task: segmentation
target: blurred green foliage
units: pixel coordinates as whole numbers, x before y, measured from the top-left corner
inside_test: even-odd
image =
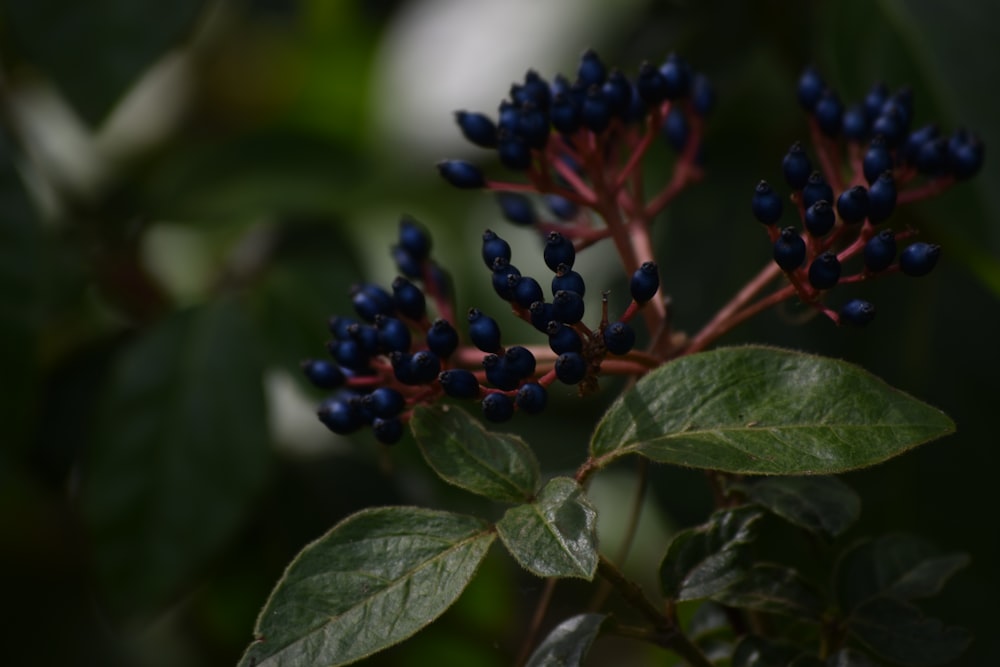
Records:
[[[398,503],[446,507],[462,493],[432,480],[409,440],[387,454],[363,437],[346,442],[327,434],[307,408],[317,397],[297,376],[298,359],[322,353],[325,317],[348,309],[347,287],[361,276],[386,284],[394,275],[385,253],[399,214],[412,211],[436,233],[438,258],[455,272],[460,307],[495,299],[475,268],[474,239],[484,227],[504,225],[482,196],[450,190],[433,174],[433,159],[462,147],[401,148],[396,132],[419,138],[421,127],[388,128],[382,112],[416,96],[436,96],[447,73],[425,71],[407,95],[383,92],[399,35],[456,10],[457,2],[277,0],[154,2],[1,0],[0,5],[0,354],[0,563],[7,662],[12,664],[233,665],[250,638],[255,615],[292,555],[346,514],[365,506]],[[894,279],[863,287],[880,309],[879,321],[861,333],[777,309],[732,333],[723,342],[764,342],[846,358],[949,413],[959,433],[882,466],[846,476],[862,495],[862,522],[853,537],[906,529],[945,549],[971,552],[972,564],[936,602],[935,611],[979,636],[962,665],[1000,664],[1000,648],[995,641],[1000,553],[988,503],[998,460],[994,422],[1000,354],[1000,201],[990,192],[1000,173],[991,151],[1000,144],[999,5],[985,0],[947,5],[926,0],[815,2],[634,2],[614,21],[596,0],[550,19],[532,3],[518,2],[524,21],[549,20],[551,61],[533,63],[544,76],[567,70],[587,45],[629,71],[674,49],[717,82],[721,103],[707,134],[708,178],[680,198],[657,227],[659,257],[680,328],[695,329],[768,258],[767,242],[749,215],[749,191],[760,177],[778,181],[780,157],[806,130],[791,91],[800,68],[815,62],[847,99],[858,99],[874,79],[915,88],[918,120],[973,127],[988,144],[986,168],[975,181],[896,216],[945,248],[943,265],[927,280]],[[542,585],[495,552],[465,595],[427,632],[372,659],[372,664],[510,664]],[[596,398],[561,397],[545,419],[516,426],[530,443],[546,443],[540,456],[545,473],[565,472],[582,459],[592,426],[576,415],[600,413],[615,393],[610,385]],[[450,34],[420,46],[481,70],[500,99],[525,66],[488,63],[490,49],[518,34],[495,34],[473,21],[477,41]],[[653,495],[662,512],[680,527],[705,519],[711,503],[699,474],[662,466],[653,472]],[[593,659],[642,660],[650,652],[597,643]],[[586,593],[569,583],[566,606],[552,609],[553,624],[569,616]],[[441,98],[440,126],[451,127],[450,111],[473,103]],[[628,569],[654,573],[657,561],[635,557]]]

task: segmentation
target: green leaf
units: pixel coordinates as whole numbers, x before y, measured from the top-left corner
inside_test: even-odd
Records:
[[[862,369],[842,361],[772,348],[750,346],[716,350],[683,357],[651,372],[615,402],[598,425],[590,446],[599,466],[626,454],[638,453],[660,462],[736,473],[793,475],[833,473],[869,466],[886,460],[919,444],[954,431],[954,424],[942,413],[891,387]]]
[[[160,604],[222,548],[239,526],[265,481],[269,457],[266,412],[255,331],[238,301],[222,301],[202,308],[176,313],[154,327],[122,353],[113,372],[84,468],[83,507],[96,555],[98,574],[111,596],[129,607]]]
[[[187,36],[205,4],[204,0],[182,0],[166,3],[149,0],[103,0],[81,3],[70,0],[34,0],[30,2],[4,2],[3,13],[11,39],[16,44],[21,55],[31,61],[55,80],[57,86],[86,121],[97,125],[144,70]]]
[[[832,538],[839,536],[856,521],[860,513],[860,498],[851,488],[835,477],[825,476],[807,477],[772,477],[759,479],[739,487],[746,493],[750,501],[763,507],[793,524],[820,536]]]
[[[534,502],[510,508],[497,524],[499,536],[512,555],[526,569],[540,577],[577,577],[589,580],[593,578],[598,560],[596,545],[596,512],[585,496],[579,484],[568,477],[555,477],[545,485]]]
[[[819,620],[824,608],[823,600],[799,575],[795,570],[780,565],[761,563],[756,564],[737,581],[722,591],[713,595],[712,599],[728,606],[756,611],[792,616],[802,620]]]
[[[249,646],[239,665],[247,667],[268,667],[309,665],[318,667],[349,664],[406,639],[441,615],[465,589],[495,538],[488,525],[475,517],[411,507],[381,507],[361,511],[343,520],[323,536],[302,550],[289,566],[261,612],[254,630],[258,639]]]
[[[924,617],[917,607],[905,601],[888,597],[877,597],[869,600],[853,611],[848,621],[848,631],[877,654],[895,663],[912,667],[928,667],[950,663],[961,655],[971,642],[971,635],[964,628],[946,627],[938,620]]]
[[[748,635],[741,640],[733,653],[731,667],[783,667],[795,659],[800,654],[800,648],[788,645],[774,643],[755,635]]]
[[[434,408],[418,407],[411,421],[411,428],[421,452],[427,462],[442,479],[458,487],[495,500],[521,503],[532,499],[539,485],[539,465],[530,447],[520,437],[489,432],[476,420],[472,418],[463,410],[450,406],[441,406]]]
[[[577,615],[562,622],[545,638],[532,654],[525,667],[580,667],[607,616],[603,614],[587,613]]]
[[[892,534],[860,543],[844,554],[838,563],[836,575],[837,587],[841,608],[850,611],[868,599],[878,596],[884,596],[907,600],[930,597],[938,593],[953,574],[969,563],[969,557],[963,553],[942,554],[935,548],[921,539],[905,534]]]
[[[662,592],[666,598],[678,601],[695,600],[709,597],[721,591],[742,577],[745,571],[746,547],[754,538],[753,525],[763,514],[759,509],[747,506],[715,512],[706,524],[680,532],[674,536],[661,563],[659,573]]]
[[[844,648],[831,655],[825,663],[826,667],[877,667],[877,663],[867,656],[854,650],[848,648]]]

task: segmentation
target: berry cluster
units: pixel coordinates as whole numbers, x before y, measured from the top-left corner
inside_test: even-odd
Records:
[[[940,246],[914,241],[897,253],[898,242],[913,235],[912,231],[895,232],[884,225],[897,206],[942,192],[957,181],[968,179],[980,170],[985,152],[981,140],[961,129],[946,138],[934,123],[913,129],[914,107],[912,91],[905,87],[891,94],[883,83],[875,84],[861,103],[845,107],[835,91],[828,87],[815,69],[809,68],[801,75],[797,89],[799,103],[810,115],[810,127],[820,169],[816,169],[801,143],[794,143],[783,158],[782,172],[805,232],[792,226],[778,227],[783,211],[783,199],[765,180],[758,183],[750,204],[755,218],[766,226],[773,245],[773,258],[803,302],[813,305],[835,322],[863,326],[873,319],[876,309],[869,302],[854,298],[835,311],[823,304],[824,293],[840,284],[855,282],[898,271],[913,277],[929,274],[939,259]],[[857,255],[863,262],[856,274],[844,275],[842,267]]]

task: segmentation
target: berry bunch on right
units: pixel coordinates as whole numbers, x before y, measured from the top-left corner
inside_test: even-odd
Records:
[[[917,278],[932,271],[942,252],[938,245],[917,241],[901,245],[915,234],[912,230],[896,232],[887,224],[897,206],[941,193],[957,182],[973,177],[982,167],[985,146],[977,136],[961,128],[946,136],[935,123],[916,126],[913,93],[908,87],[892,92],[882,83],[876,83],[860,103],[845,106],[816,70],[808,67],[799,79],[797,93],[799,103],[808,113],[816,164],[799,141],[793,144],[783,158],[782,171],[802,228],[781,225],[785,199],[766,181],[760,181],[754,190],[751,207],[754,217],[765,225],[773,245],[774,263],[785,273],[798,297],[840,324],[865,325],[875,317],[875,306],[861,299],[850,300],[835,310],[825,304],[826,293],[838,285],[861,281],[896,272]]]

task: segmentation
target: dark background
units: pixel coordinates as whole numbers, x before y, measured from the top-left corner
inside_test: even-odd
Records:
[[[0,537],[0,634],[8,664],[233,665],[251,637],[254,618],[291,556],[345,515],[369,504],[406,503],[456,507],[470,500],[432,477],[409,441],[386,453],[366,436],[343,441],[326,432],[311,413],[318,396],[298,378],[298,360],[323,353],[326,316],[349,310],[347,287],[360,276],[388,285],[395,274],[387,255],[400,213],[416,214],[436,234],[435,256],[455,274],[460,308],[484,304],[501,311],[478,264],[476,238],[488,225],[511,237],[523,257],[534,240],[503,222],[486,196],[449,189],[432,167],[443,156],[487,160],[462,144],[450,112],[461,107],[490,112],[529,65],[546,76],[574,70],[577,55],[588,45],[629,73],[676,50],[715,82],[721,100],[706,137],[707,179],[680,198],[657,227],[658,257],[682,329],[695,330],[768,258],[767,240],[749,214],[749,194],[760,177],[780,183],[780,159],[793,140],[806,138],[806,123],[794,100],[794,83],[804,65],[815,63],[846,100],[859,100],[874,80],[914,87],[917,124],[938,120],[946,131],[966,124],[987,142],[986,168],[973,182],[895,213],[894,228],[913,227],[945,249],[940,267],[924,280],[895,277],[854,291],[877,303],[879,318],[862,332],[774,309],[732,333],[722,342],[766,342],[850,359],[953,416],[959,432],[876,468],[844,476],[864,498],[862,520],[844,540],[899,530],[919,534],[946,551],[966,551],[973,561],[927,609],[978,636],[962,665],[1000,664],[995,486],[1000,274],[999,162],[991,157],[1000,142],[1000,6],[989,1],[944,3],[922,0],[811,2],[481,2],[137,1],[5,0],[0,3]],[[375,664],[509,665],[539,590],[498,548],[456,607],[420,636],[372,660]],[[710,503],[701,475],[656,467],[650,513],[628,569],[641,580],[652,572],[671,528],[703,520]],[[597,398],[560,397],[544,419],[513,423],[534,444],[548,473],[570,471],[582,458],[594,415],[615,395],[610,383]],[[596,490],[609,516],[628,499],[630,465],[619,468]],[[622,282],[591,261],[593,281]],[[571,599],[586,592],[572,584],[563,588]]]

